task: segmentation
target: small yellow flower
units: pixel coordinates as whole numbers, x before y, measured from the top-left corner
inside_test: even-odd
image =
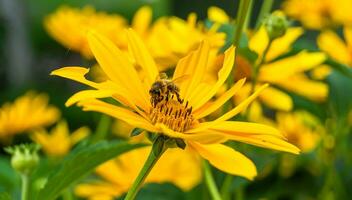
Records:
[[[119,41],[119,33],[125,28],[127,23],[125,19],[118,15],[113,14],[109,14],[102,12],[96,12],[94,8],[90,6],[86,6],[82,9],[73,8],[66,6],[62,6],[56,11],[45,18],[44,22],[44,26],[48,33],[56,40],[61,44],[70,50],[76,51],[80,53],[87,58],[92,58],[92,54],[89,48],[86,38],[87,30],[93,29],[104,35],[117,43],[125,43]]]
[[[75,144],[89,135],[90,130],[86,127],[82,127],[76,130],[71,134],[67,124],[65,121],[61,121],[48,133],[45,129],[35,130],[31,136],[32,140],[41,145],[42,148],[45,153],[50,156],[56,156],[58,157],[66,155]]]
[[[60,114],[59,110],[55,107],[48,104],[48,96],[44,94],[36,94],[33,92],[29,92],[24,95],[18,98],[12,103],[5,103],[0,109],[0,140],[9,140],[16,134],[27,132],[46,126],[50,125],[59,119]]]
[[[298,27],[293,28],[288,28],[285,34],[281,37],[274,39],[264,59],[264,64],[261,65],[258,72],[258,79],[256,87],[258,87],[264,83],[267,82],[273,85],[301,95],[315,101],[324,101],[328,93],[328,89],[327,85],[321,82],[309,79],[305,73],[319,66],[326,58],[325,54],[320,52],[309,52],[303,51],[295,55],[283,58],[278,57],[288,52],[292,44],[297,38],[303,34],[303,29]],[[259,95],[259,99],[265,104],[270,107],[279,110],[288,111],[292,109],[293,103],[289,95],[275,87],[269,87]],[[269,37],[264,27],[261,27],[249,40],[249,48],[253,51],[257,53],[258,57],[257,62],[262,55],[269,44]],[[241,101],[247,97],[248,97],[251,90],[251,83],[247,83],[241,90],[236,97],[237,101]],[[241,68],[245,68],[247,67],[242,65],[246,63],[242,62]],[[249,64],[247,68],[252,68]]]
[[[324,130],[323,126],[320,124],[318,119],[309,113],[305,111],[296,111],[292,113],[277,113],[276,120],[277,118],[278,129],[287,137],[289,142],[295,145],[300,148],[302,152],[307,153],[315,149],[319,142],[321,137]]]
[[[344,27],[343,33],[344,35],[344,40],[339,37],[338,34],[332,31],[328,30],[325,31],[320,34],[317,39],[317,43],[320,49],[327,53],[330,56],[337,61],[347,65],[352,66],[352,26],[350,27]]]
[[[125,28],[132,27],[143,40],[157,63],[159,68],[163,69],[174,66],[180,58],[186,55],[190,51],[195,49],[200,42],[205,39],[209,40],[213,49],[217,52],[225,44],[225,34],[217,32],[218,26],[212,26],[209,30],[202,24],[197,22],[196,15],[193,13],[189,15],[187,21],[176,17],[163,17],[158,19],[152,24],[152,11],[151,7],[145,6],[139,9],[135,14],[129,26],[125,19],[117,15],[108,14],[101,12],[97,12],[91,7],[86,7],[81,10],[68,7],[59,8],[56,12],[47,17],[44,24],[50,35],[66,47],[79,52],[87,58],[91,58],[92,54],[89,48],[88,42],[86,38],[87,30],[92,29],[108,38],[116,44],[121,50],[126,51],[128,46],[126,37]]]
[[[152,147],[144,147],[129,152],[122,155],[99,166],[96,170],[96,174],[100,176],[104,181],[89,182],[80,184],[74,189],[77,196],[90,199],[113,199],[120,196],[128,191],[143,165]],[[187,149],[183,152],[176,149],[169,149],[153,168],[151,172],[146,179],[145,184],[152,183],[156,183],[160,184],[165,183],[172,183],[184,191],[188,191],[198,184],[201,180],[202,176],[201,166],[199,157],[193,152]]]
[[[231,148],[220,143],[229,140],[234,140],[262,147],[299,154],[299,149],[287,142],[282,134],[274,128],[265,125],[247,122],[228,121],[233,117],[245,109],[251,103],[267,85],[263,86],[237,106],[213,121],[204,121],[205,117],[218,109],[238,91],[244,83],[244,79],[240,80],[221,96],[215,99],[213,97],[225,82],[231,71],[234,61],[235,47],[230,47],[225,53],[222,67],[215,82],[211,83],[203,80],[207,77],[208,56],[211,51],[210,44],[206,40],[195,50],[179,61],[175,69],[172,80],[187,76],[178,86],[179,92],[164,92],[155,90],[151,90],[152,86],[156,88],[155,80],[159,73],[154,60],[139,36],[132,30],[128,30],[127,35],[130,53],[134,59],[133,63],[108,39],[102,35],[92,31],[88,35],[89,45],[99,65],[108,77],[108,81],[97,83],[87,80],[84,76],[89,70],[82,67],[66,67],[53,71],[52,74],[80,82],[95,88],[79,92],[74,95],[65,103],[69,106],[77,102],[84,110],[101,112],[110,115],[127,123],[154,133],[162,134],[170,138],[178,138],[184,140],[188,147],[194,150],[216,167],[221,170],[234,175],[243,176],[252,180],[256,175],[256,167],[247,157]],[[112,97],[122,105],[110,104],[96,98]],[[139,76],[134,66],[140,67],[143,72],[143,77]]]
[[[342,25],[352,25],[352,15],[350,9],[352,6],[352,1],[348,0],[288,0],[283,4],[283,8],[287,15],[294,18],[298,20],[306,27],[312,29],[320,29]]]

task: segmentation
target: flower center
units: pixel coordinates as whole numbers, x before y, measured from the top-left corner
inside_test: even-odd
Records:
[[[179,132],[183,132],[189,129],[194,119],[192,113],[192,107],[188,107],[188,102],[184,103],[172,95],[171,98],[166,98],[153,105],[150,112],[150,120],[151,120],[153,124],[160,123],[164,124],[165,125],[169,128],[175,131]]]

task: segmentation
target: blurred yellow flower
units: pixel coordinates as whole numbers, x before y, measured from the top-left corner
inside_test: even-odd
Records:
[[[43,94],[37,94],[33,92],[27,92],[26,94],[18,98],[12,103],[9,102],[4,104],[0,109],[0,140],[9,140],[16,134],[27,132],[46,126],[50,125],[58,120],[60,116],[60,111],[55,107],[47,104],[49,99],[47,95]]]
[[[320,49],[327,53],[328,55],[334,59],[339,62],[347,65],[352,66],[352,26],[350,27],[344,27],[343,33],[345,41],[338,36],[338,34],[332,31],[328,30],[324,31],[319,35],[317,39],[317,43]]]
[[[225,33],[217,33],[218,26],[214,26],[208,29],[202,24],[197,22],[196,15],[193,13],[189,15],[187,21],[176,17],[161,17],[152,24],[152,11],[151,7],[145,6],[139,9],[135,14],[132,20],[130,27],[134,29],[143,39],[152,55],[160,68],[164,69],[172,66],[176,64],[178,60],[197,47],[201,41],[205,39],[209,40],[212,48],[217,52],[225,43]],[[129,27],[127,20],[117,15],[102,13],[104,12],[97,12],[91,7],[85,7],[82,9],[78,9],[67,7],[61,7],[54,13],[46,17],[44,25],[51,36],[68,48],[79,52],[87,58],[91,58],[92,54],[89,48],[88,42],[86,38],[87,30],[92,29],[108,38],[112,41],[122,50],[127,51],[127,39],[124,29]]]
[[[321,29],[329,27],[335,27],[339,25],[352,25],[352,13],[349,11],[352,6],[352,0],[288,0],[283,4],[283,8],[287,15],[294,18],[298,20],[306,27],[312,29]]]
[[[118,15],[113,14],[109,14],[102,12],[96,12],[92,6],[86,6],[82,9],[71,8],[67,6],[63,6],[58,8],[55,12],[46,17],[44,21],[44,26],[49,34],[56,40],[61,44],[70,50],[76,51],[80,53],[87,58],[92,58],[92,54],[89,48],[86,38],[87,30],[93,29],[109,38],[118,44],[125,42],[120,42],[120,35],[123,30],[126,26],[127,22],[124,18]]]
[[[269,87],[259,95],[259,100],[269,107],[280,110],[287,111],[292,110],[293,102],[289,95],[282,91],[276,88],[277,87],[296,93],[315,101],[324,101],[328,93],[328,88],[326,84],[309,79],[305,73],[319,66],[326,58],[325,54],[320,52],[309,52],[303,51],[297,54],[283,58],[278,57],[288,52],[294,41],[304,33],[302,28],[294,28],[288,28],[286,32],[283,36],[273,40],[265,56],[263,64],[259,66],[257,83],[256,87],[258,87],[264,83],[269,83],[276,87]],[[269,38],[267,32],[263,26],[249,38],[249,48],[258,54],[258,58],[256,62],[263,56],[265,50],[269,44]],[[252,87],[251,83],[244,84],[244,86],[236,96],[236,101],[239,102],[249,96]],[[241,62],[240,68],[251,68],[248,62]],[[242,71],[250,71],[252,70],[240,70]]]
[[[66,155],[75,144],[89,135],[90,131],[88,127],[82,127],[76,130],[71,134],[67,124],[65,121],[61,121],[48,133],[46,130],[42,129],[34,131],[31,136],[32,140],[41,145],[42,148],[45,153],[50,156],[56,156],[58,157]]]
[[[309,152],[315,149],[319,142],[321,137],[324,133],[324,129],[317,118],[311,114],[305,111],[296,111],[292,113],[277,113],[276,117],[278,129],[287,137],[289,142],[295,145],[301,149],[305,153]]]
[[[208,71],[203,67],[208,65],[208,56],[211,51],[210,44],[206,40],[195,50],[179,61],[175,69],[173,80],[186,76],[183,82],[179,83],[179,92],[157,90],[158,84],[155,80],[159,73],[155,63],[141,39],[131,28],[127,33],[130,54],[134,59],[133,63],[106,37],[93,31],[88,34],[89,45],[96,59],[108,78],[106,82],[98,83],[87,80],[84,76],[89,70],[82,67],[66,67],[53,71],[52,74],[77,81],[95,88],[79,92],[74,95],[66,102],[67,107],[77,102],[86,111],[95,111],[104,113],[150,132],[162,134],[172,139],[183,139],[189,148],[193,149],[217,168],[228,173],[252,179],[256,176],[256,167],[247,157],[231,148],[220,143],[229,140],[234,140],[267,148],[299,154],[299,149],[287,142],[281,133],[275,129],[265,125],[247,122],[227,121],[245,109],[251,103],[267,85],[260,87],[257,91],[234,108],[215,120],[206,122],[203,119],[223,105],[227,101],[244,85],[245,79],[240,80],[220,97],[213,99],[218,90],[225,82],[231,71],[234,61],[235,47],[230,47],[225,53],[222,67],[218,74],[216,82],[210,83],[204,80]],[[116,105],[96,99],[97,98],[112,97],[122,104]],[[144,76],[140,77],[133,64],[140,66]],[[171,81],[165,79],[161,81]]]
[[[128,191],[143,165],[152,147],[144,147],[129,152],[122,155],[99,166],[96,170],[96,174],[103,178],[103,181],[98,181],[83,183],[80,184],[74,189],[77,196],[89,199],[113,199],[123,194]],[[160,184],[165,183],[172,183],[184,191],[190,190],[200,182],[202,177],[202,173],[200,159],[195,153],[190,150],[186,149],[182,152],[177,149],[169,149],[160,159],[154,167],[146,179],[145,184],[152,183],[156,183]]]

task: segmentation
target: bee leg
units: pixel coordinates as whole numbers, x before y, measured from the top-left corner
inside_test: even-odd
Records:
[[[182,100],[179,94],[180,93],[175,92],[178,102],[182,104],[184,102],[183,98]]]

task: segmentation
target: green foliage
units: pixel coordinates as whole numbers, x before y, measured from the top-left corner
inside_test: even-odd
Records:
[[[106,142],[108,141],[104,141],[88,146],[81,146],[76,149],[69,154],[62,162],[59,166],[52,170],[53,172],[49,177],[47,182],[43,189],[39,193],[37,197],[38,200],[52,200],[56,198],[67,188],[73,183],[91,172],[94,168],[103,163],[113,158],[130,150],[140,147],[145,146],[144,144],[130,144],[126,142],[116,141]]]

